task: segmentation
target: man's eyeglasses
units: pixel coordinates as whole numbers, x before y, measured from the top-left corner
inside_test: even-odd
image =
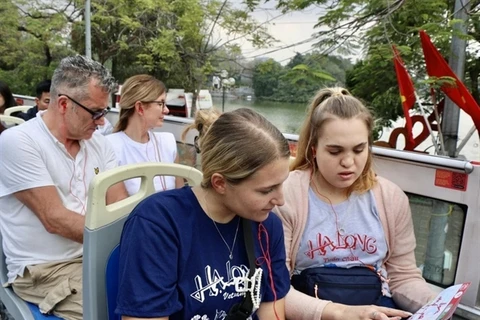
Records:
[[[102,110],[98,111],[93,111],[80,103],[69,96],[65,94],[58,94],[59,98],[60,96],[64,96],[66,97],[79,106],[92,115],[92,119],[94,120],[98,120],[103,117],[110,111],[110,107],[108,107]]]

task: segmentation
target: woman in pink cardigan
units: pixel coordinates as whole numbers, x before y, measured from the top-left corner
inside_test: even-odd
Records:
[[[406,318],[435,296],[426,283],[416,265],[414,250],[416,244],[408,199],[399,187],[386,179],[376,176],[372,168],[372,137],[373,119],[367,108],[346,90],[341,88],[321,89],[312,102],[298,141],[297,155],[291,166],[292,171],[284,184],[285,205],[274,209],[283,222],[287,255],[287,266],[290,271],[292,285],[286,299],[286,319],[305,320],[365,320],[381,320]]]

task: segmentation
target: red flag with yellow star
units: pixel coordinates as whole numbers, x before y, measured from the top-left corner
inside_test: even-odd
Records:
[[[415,95],[415,91],[412,80],[404,65],[404,64],[395,46],[392,45],[394,55],[393,59],[397,78],[402,106],[406,122],[405,128],[407,133],[406,142],[408,144],[415,146],[412,130],[412,121],[410,117],[409,111],[414,105],[416,100]]]
[[[478,131],[480,132],[480,107],[463,83],[462,83],[451,69],[446,61],[432,43],[425,31],[420,31],[420,36],[424,54],[428,76],[441,77],[447,76],[455,79],[455,85],[447,84],[443,85],[440,89],[460,108],[470,115]]]

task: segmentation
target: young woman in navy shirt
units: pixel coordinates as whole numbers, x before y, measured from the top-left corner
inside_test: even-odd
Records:
[[[250,109],[238,109],[221,115],[213,111],[200,111],[191,127],[199,130],[198,144],[201,154],[203,180],[200,186],[170,190],[152,195],[138,205],[127,220],[123,232],[120,245],[120,274],[118,304],[116,311],[124,320],[143,319],[168,319],[217,320],[230,319],[227,315],[234,305],[242,302],[248,290],[253,303],[251,319],[284,319],[284,298],[290,287],[289,274],[286,268],[284,241],[281,222],[271,211],[273,207],[283,205],[282,183],[288,176],[290,155],[288,143],[279,130],[262,116]],[[245,244],[242,219],[247,219],[253,235],[255,262],[256,267],[253,276],[249,277],[250,267]]]

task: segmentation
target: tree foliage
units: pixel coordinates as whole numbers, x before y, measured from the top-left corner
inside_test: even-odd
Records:
[[[393,55],[391,47],[393,43],[398,47],[418,90],[428,100],[428,90],[430,83],[422,80],[426,78],[425,66],[418,31],[425,30],[445,58],[449,59],[451,38],[454,34],[468,40],[466,68],[466,82],[477,101],[480,101],[478,86],[478,77],[480,73],[480,63],[478,57],[478,43],[480,39],[480,4],[479,0],[468,1],[470,6],[468,22],[462,21],[454,18],[454,0],[424,0],[418,1],[396,0],[280,0],[277,5],[284,10],[302,10],[313,6],[320,7],[323,13],[318,18],[316,35],[317,41],[316,45],[322,53],[336,52],[338,54],[361,54],[361,58],[347,75],[347,86],[353,94],[363,99],[373,110],[380,120],[379,124],[386,125],[403,115],[392,59]],[[464,23],[467,27],[467,34],[459,34],[455,27]]]
[[[324,86],[331,85],[343,85],[345,82],[345,71],[351,68],[351,64],[349,60],[331,56],[327,56],[314,52],[304,55],[298,54],[293,57],[288,64],[284,67],[277,62],[271,59],[256,64],[253,74],[253,87],[256,97],[270,100],[292,102],[306,102],[310,100],[318,89]]]
[[[283,73],[283,69],[281,65],[277,62],[272,59],[268,59],[267,61],[259,63],[256,65],[253,76],[253,87],[256,97],[273,97],[277,90],[279,85],[279,78]]]
[[[73,52],[65,43],[64,33],[70,21],[75,18],[76,12],[69,3],[57,2],[57,8],[45,1],[5,0],[0,2],[0,47],[0,78],[6,82],[17,92],[28,94],[33,94],[35,85],[43,79],[50,77],[59,59]]]
[[[261,25],[251,18],[247,9],[232,5],[229,1],[167,0],[160,1],[154,0],[108,0],[106,1],[95,1],[92,23],[95,36],[95,53],[103,63],[111,61],[115,76],[121,80],[133,73],[148,72],[165,81],[168,87],[179,87],[195,93],[205,85],[207,76],[215,72],[220,64],[214,65],[218,57],[217,52],[221,51],[226,56],[239,54],[238,45],[233,41],[245,38],[255,46],[266,46],[273,40]]]
[[[274,41],[263,26],[251,18],[248,8],[238,5],[233,6],[229,1],[167,0],[91,0],[91,23],[92,57],[111,68],[114,75],[120,82],[131,75],[141,73],[149,73],[166,82],[168,87],[178,87],[194,92],[204,86],[207,76],[217,71],[223,64],[217,61],[219,54],[229,59],[241,54],[235,40],[246,39],[256,46],[265,46]],[[0,78],[10,84],[14,92],[32,95],[34,86],[42,79],[50,77],[59,60],[67,55],[85,52],[85,44],[84,1],[24,0],[2,0],[0,4],[0,12],[2,16],[0,23]]]

